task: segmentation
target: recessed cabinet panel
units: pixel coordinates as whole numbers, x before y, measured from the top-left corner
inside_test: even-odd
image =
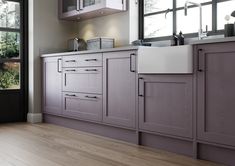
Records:
[[[61,95],[62,89],[62,82],[61,63],[61,58],[59,57],[51,57],[49,58],[44,58],[43,61],[43,111],[47,113],[60,114],[61,114],[62,109],[61,105],[62,107],[61,101],[62,103],[62,93]]]
[[[121,126],[135,128],[136,102],[136,77],[137,75],[135,71],[135,67],[136,59],[135,52],[128,51],[126,52],[105,53],[103,61],[104,65],[103,72],[104,70],[103,83],[104,106],[103,121],[107,123]]]
[[[100,95],[83,94],[75,93],[68,93],[64,92],[63,95],[63,115],[89,120],[100,121],[102,120],[102,96]]]
[[[91,67],[89,68],[69,68],[63,69],[63,91],[71,92],[88,93],[93,93],[102,94],[102,67]]]
[[[178,76],[171,75],[167,76],[153,75],[144,75],[140,76],[139,83],[139,122],[140,129],[148,131],[178,136],[192,138],[192,75],[187,76],[177,75]]]
[[[198,48],[198,57],[199,63],[197,84],[198,94],[197,101],[198,99],[198,116],[197,120],[198,128],[198,138],[206,141],[229,145],[235,146],[235,119],[234,121],[235,113],[235,101],[234,103],[235,95],[235,57],[235,51],[234,44],[226,43],[228,44],[223,44],[203,45]]]

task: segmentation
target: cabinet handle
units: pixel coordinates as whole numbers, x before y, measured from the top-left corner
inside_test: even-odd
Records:
[[[145,79],[141,77],[139,78],[138,79],[138,96],[140,97],[144,97],[144,92],[145,94],[144,90],[144,86],[143,89],[143,94],[140,94],[140,81]]]
[[[64,70],[67,72],[75,72],[77,70],[72,69],[74,70]]]
[[[79,11],[80,9],[80,0],[77,0],[76,10]]]
[[[93,99],[97,99],[99,97],[95,96],[85,96],[86,98]]]
[[[75,94],[71,95],[70,94],[66,94],[66,96],[72,97],[76,97],[76,95]]]
[[[84,4],[83,0],[80,0],[80,5],[79,9],[82,10],[84,9]]]
[[[97,59],[87,59],[84,61],[97,61]]]
[[[57,69],[58,73],[61,73],[62,71],[60,65],[60,63],[62,59],[60,58],[58,59],[57,60]]]
[[[98,70],[96,69],[86,69],[85,71],[89,72],[87,71],[93,71],[93,72]]]
[[[133,54],[130,54],[130,72],[136,72],[136,71],[132,69],[132,57],[137,55],[135,53],[131,53]]]
[[[203,50],[202,49],[198,49],[197,62],[197,68],[198,72],[203,72],[203,67],[201,65],[201,58],[202,54],[201,56]]]
[[[68,63],[69,62],[76,62],[76,60],[66,60],[68,61],[64,61]]]

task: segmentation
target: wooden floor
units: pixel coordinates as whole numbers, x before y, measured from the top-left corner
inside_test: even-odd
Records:
[[[183,156],[161,151],[155,151],[142,147],[97,136],[69,129],[47,124],[37,124],[33,125],[29,124],[4,124],[0,126],[0,166],[219,166],[209,162],[196,160]]]

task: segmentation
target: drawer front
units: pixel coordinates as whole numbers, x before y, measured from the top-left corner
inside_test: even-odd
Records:
[[[63,69],[63,91],[70,92],[87,93],[91,93],[102,94],[102,67],[90,67],[88,68],[68,68]]]
[[[102,66],[102,54],[88,54],[86,55],[81,55],[65,56],[63,58],[63,67],[65,68],[82,67],[87,67],[98,66]]]
[[[81,94],[79,93],[68,93],[64,92],[63,95],[63,115],[64,115],[76,118],[88,120],[97,121],[101,121],[102,119],[102,95]]]

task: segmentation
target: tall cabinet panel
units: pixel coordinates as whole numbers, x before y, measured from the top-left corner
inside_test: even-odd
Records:
[[[192,117],[193,113],[192,108],[192,75],[144,75],[139,77],[139,125],[140,129],[144,131],[148,131],[170,135],[184,137],[192,138],[192,124],[193,122]]]
[[[125,52],[104,53],[103,58],[103,62],[104,66],[103,71],[104,76],[103,77],[103,92],[104,100],[103,107],[104,105],[103,112],[103,120],[105,123],[132,128],[136,127],[135,126],[136,104],[136,82],[137,74],[135,69],[136,67],[135,62],[136,64],[136,56],[135,51],[123,51]]]
[[[211,44],[198,46],[197,49],[198,53],[196,58],[197,60],[197,88],[198,92],[197,101],[198,101],[197,106],[198,110],[197,114],[198,134],[198,139],[205,141],[222,144],[230,145],[235,146],[235,105],[235,51],[234,42],[232,43]]]
[[[59,115],[62,113],[62,82],[61,57],[49,57],[47,58],[43,58],[43,110],[45,113],[49,113]]]

